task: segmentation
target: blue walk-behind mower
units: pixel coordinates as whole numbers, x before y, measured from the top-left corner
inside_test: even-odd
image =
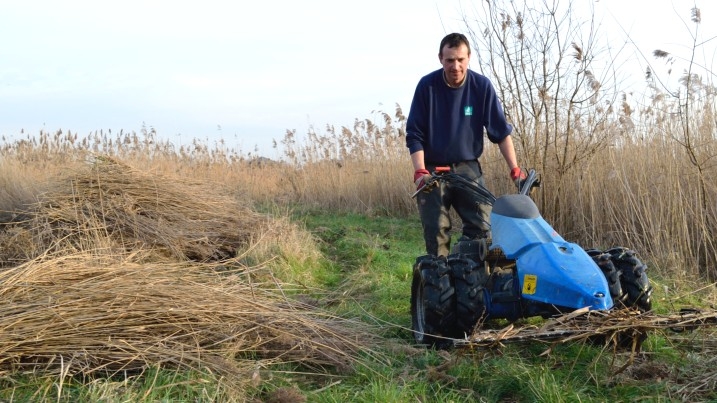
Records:
[[[609,310],[615,308],[629,308],[650,311],[652,290],[646,275],[646,267],[637,257],[634,251],[621,247],[615,247],[607,250],[585,249],[574,243],[567,242],[544,220],[529,194],[531,189],[540,184],[535,170],[530,170],[518,193],[495,197],[486,188],[439,167],[432,173],[430,178],[419,192],[441,184],[463,188],[476,194],[486,203],[493,205],[490,217],[491,239],[459,239],[447,257],[419,256],[414,264],[411,297],[412,329],[416,342],[441,348],[450,346],[455,338],[463,339],[479,325],[493,319],[506,319],[510,321],[536,316],[547,318],[584,308],[592,310]]]

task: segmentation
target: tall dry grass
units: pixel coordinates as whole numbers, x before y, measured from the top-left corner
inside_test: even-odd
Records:
[[[393,115],[383,111],[377,111],[375,119],[355,120],[353,127],[337,128],[328,124],[323,132],[312,129],[299,140],[294,131],[289,131],[281,142],[284,159],[288,165],[284,175],[290,187],[291,200],[301,204],[337,210],[351,210],[380,215],[406,214],[413,211],[413,201],[405,197],[411,190],[412,183],[406,181],[405,177],[412,176],[412,166],[405,152],[405,117],[398,104]]]
[[[541,176],[542,187],[533,194],[544,216],[565,238],[589,247],[627,246],[637,250],[657,270],[669,277],[713,281],[717,276],[717,249],[712,236],[717,230],[717,187],[711,179],[717,172],[713,160],[717,156],[713,104],[705,103],[692,119],[694,131],[690,148],[685,145],[682,123],[668,112],[678,106],[656,96],[651,108],[629,113],[630,122],[626,122],[626,110],[617,112],[600,126],[599,138],[608,140],[607,147],[570,150],[575,156],[568,170],[562,162],[541,154],[535,159],[536,150],[524,150],[521,141],[517,141],[520,164],[526,168],[536,168]],[[393,118],[384,113],[381,123],[337,130],[329,126],[323,134],[310,133],[303,144],[294,142],[294,133],[288,134],[290,148],[285,151],[292,168],[280,175],[292,184],[289,200],[330,210],[346,210],[404,216],[416,214],[416,207],[410,197],[412,191],[410,158],[404,143],[405,117],[398,106]],[[496,147],[489,145],[481,160],[488,188],[497,195],[514,192],[504,160]],[[357,138],[362,140],[344,152],[340,146]],[[594,131],[586,134],[574,129],[573,136],[595,136]],[[515,135],[520,137],[522,132],[518,127]],[[567,148],[572,140],[565,139]]]
[[[664,97],[655,95],[648,108],[625,114],[624,109],[602,124],[600,138],[609,138],[609,147],[584,151],[569,170],[556,173],[563,165],[551,165],[551,158],[533,157],[535,150],[524,150],[521,142],[516,140],[521,166],[539,168],[542,186],[534,196],[544,216],[565,238],[590,247],[628,246],[637,250],[660,271],[696,279],[715,279],[717,254],[712,235],[717,227],[717,190],[711,178],[715,176],[713,160],[717,153],[714,136],[714,113],[712,103],[704,102],[692,118],[691,148],[686,146],[683,122],[669,112],[677,107]],[[379,112],[374,119],[356,120],[352,128],[327,126],[323,131],[312,130],[303,137],[290,130],[278,144],[283,157],[279,160],[251,157],[217,144],[213,147],[196,142],[191,148],[174,149],[171,144],[161,142],[154,132],[121,133],[112,141],[95,133],[90,140],[43,134],[44,140],[28,140],[3,146],[3,169],[21,180],[10,180],[5,176],[0,198],[8,211],[32,200],[33,196],[48,191],[39,179],[73,164],[86,164],[87,155],[107,155],[146,170],[145,181],[151,181],[151,175],[168,174],[200,182],[206,186],[224,189],[244,206],[257,202],[287,205],[300,204],[331,211],[357,211],[378,216],[385,215],[411,216],[417,213],[412,199],[411,166],[405,143],[405,117],[398,104],[394,113]],[[488,145],[482,160],[488,188],[498,195],[513,192],[505,164],[496,147]],[[18,212],[4,211],[6,218]],[[218,216],[220,222],[232,219]],[[517,127],[516,137],[522,133]]]

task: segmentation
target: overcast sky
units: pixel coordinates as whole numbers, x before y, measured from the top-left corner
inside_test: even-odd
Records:
[[[85,135],[96,130],[139,131],[143,125],[155,128],[159,136],[178,144],[188,144],[194,137],[211,143],[221,138],[230,146],[248,152],[258,148],[259,154],[272,156],[271,139],[280,140],[288,128],[304,134],[311,125],[321,129],[327,124],[351,126],[355,118],[372,118],[374,109],[392,112],[398,103],[407,114],[415,85],[421,76],[439,67],[436,47],[445,33],[466,30],[460,19],[469,2],[456,0],[367,0],[347,2],[332,0],[225,1],[221,0],[188,1],[127,0],[119,2],[64,0],[2,1],[0,17],[0,135],[16,140],[24,132],[68,130]],[[686,50],[690,42],[686,25],[694,0],[578,0],[573,3],[592,4],[605,23],[618,21],[644,49]],[[701,35],[708,39],[717,34],[717,2],[703,0],[696,3],[702,10]],[[636,77],[644,73],[644,65],[634,64]],[[714,53],[702,57],[713,61]],[[590,15],[590,7],[579,11]]]

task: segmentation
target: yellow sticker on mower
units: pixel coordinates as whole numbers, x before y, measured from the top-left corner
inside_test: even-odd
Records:
[[[537,286],[537,276],[535,275],[526,274],[523,279],[523,283],[522,292],[524,294],[535,294]]]

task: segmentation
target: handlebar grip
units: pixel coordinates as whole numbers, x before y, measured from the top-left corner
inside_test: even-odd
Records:
[[[414,198],[422,191],[426,189],[428,186],[432,186],[435,181],[435,176],[438,175],[450,173],[451,169],[449,166],[436,166],[431,174],[431,179],[425,182],[421,187],[416,190],[411,197]]]
[[[429,180],[424,182],[423,185],[416,190],[411,197],[414,198],[421,192],[425,190],[428,186],[432,186],[433,182],[434,182],[433,179],[429,179]]]
[[[519,193],[524,195],[528,195],[532,187],[536,186],[538,179],[537,173],[534,169],[530,169],[525,180],[523,180],[521,188],[519,189]]]

